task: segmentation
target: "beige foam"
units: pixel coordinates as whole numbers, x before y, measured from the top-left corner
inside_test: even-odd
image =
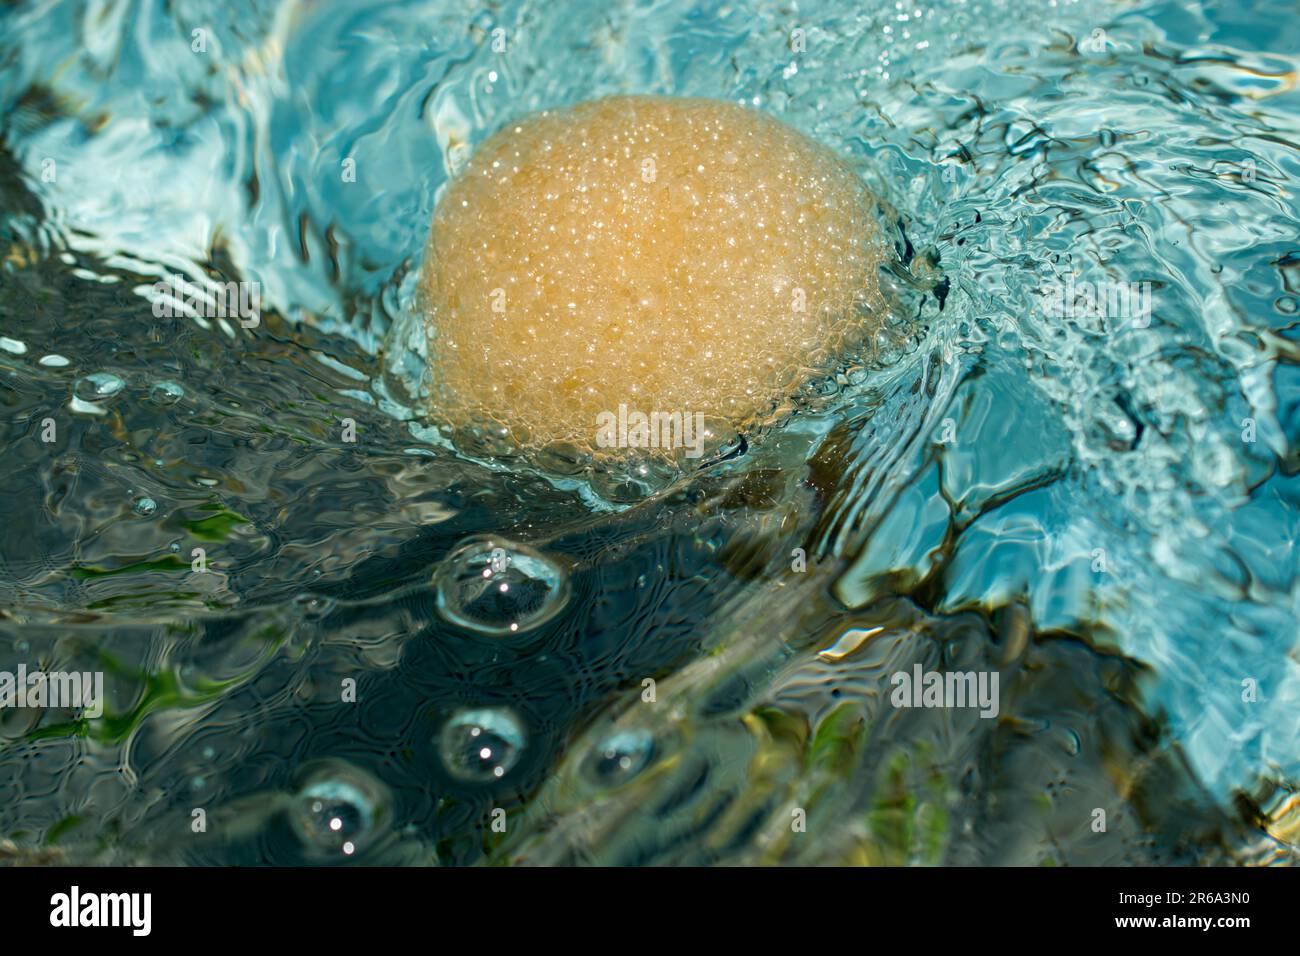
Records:
[[[510,125],[485,141],[443,194],[435,212],[421,280],[421,302],[428,316],[434,418],[450,423],[493,422],[524,447],[562,440],[595,451],[598,416],[620,412],[703,414],[710,420],[743,430],[770,413],[803,379],[827,371],[878,326],[879,298],[875,270],[882,253],[871,211],[873,199],[856,175],[830,151],[760,111],[707,100],[620,95],[538,114]]]

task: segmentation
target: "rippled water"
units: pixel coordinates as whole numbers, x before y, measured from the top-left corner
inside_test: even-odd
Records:
[[[340,3],[19,3],[0,12],[0,366],[3,388],[0,668],[105,672],[105,713],[0,710],[0,857],[113,862],[715,862],[1060,863],[1290,861],[1296,852],[1300,743],[1297,608],[1300,435],[1297,23],[1287,3],[810,3]],[[580,468],[539,473],[492,447],[456,450],[420,417],[422,337],[413,334],[411,292],[437,191],[486,135],[528,112],[621,91],[734,99],[770,111],[842,154],[892,206],[897,333],[880,354],[804,391],[796,415],[677,481],[614,484]],[[889,675],[919,665],[999,674],[1001,715],[889,707]],[[174,276],[261,284],[261,323],[156,315],[153,284]],[[1045,288],[1149,283],[1150,313],[1052,312]]]

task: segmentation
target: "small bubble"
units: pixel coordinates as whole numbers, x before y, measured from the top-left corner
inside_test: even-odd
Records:
[[[173,405],[184,396],[184,390],[182,386],[170,381],[163,381],[155,384],[151,387],[149,398],[154,403],[161,406]]]
[[[516,765],[525,745],[524,730],[517,717],[507,708],[498,707],[459,711],[445,724],[440,737],[440,754],[448,772],[460,780],[477,783],[486,783],[501,779]]]
[[[648,731],[638,729],[615,732],[598,745],[587,760],[588,774],[596,783],[606,786],[616,786],[634,777],[649,763],[654,754],[654,739]]]
[[[387,793],[383,785],[363,771],[342,761],[331,760],[320,765],[306,777],[292,799],[289,816],[290,825],[310,855],[325,857],[341,854],[349,857],[374,840],[387,805]]]
[[[477,632],[501,636],[534,628],[556,615],[567,603],[570,591],[567,573],[555,560],[526,545],[500,538],[477,536],[460,543],[442,562],[434,575],[438,611],[450,622]]]
[[[118,394],[125,386],[124,380],[118,376],[108,372],[96,372],[78,379],[74,385],[74,395],[83,401],[95,402],[110,398]]]
[[[132,510],[138,515],[147,517],[153,515],[157,509],[157,504],[155,500],[146,496],[138,496],[133,503]]]

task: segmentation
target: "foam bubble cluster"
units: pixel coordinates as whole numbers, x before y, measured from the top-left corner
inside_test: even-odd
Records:
[[[684,448],[695,420],[742,430],[771,414],[802,381],[831,367],[879,326],[878,264],[882,254],[870,191],[834,153],[762,112],[719,101],[620,95],[538,114],[510,125],[486,140],[443,194],[435,211],[421,282],[422,307],[427,311],[434,415],[455,426],[473,422],[507,434],[522,448],[562,441],[592,452],[609,447],[637,447],[640,416],[659,416],[666,445],[671,421]]]

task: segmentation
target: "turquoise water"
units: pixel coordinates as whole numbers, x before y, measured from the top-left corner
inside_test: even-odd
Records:
[[[0,666],[104,672],[105,712],[0,710],[0,853],[82,862],[783,862],[984,863],[1286,862],[1295,852],[1300,746],[1296,555],[1299,421],[1296,19],[1286,3],[1161,4],[1015,1],[934,4],[598,3],[19,3],[0,12],[0,336],[2,388]],[[412,290],[437,192],[478,141],[529,111],[622,91],[707,96],[767,110],[843,155],[893,208],[895,335],[882,352],[804,390],[794,419],[736,442],[698,472],[629,483],[579,467],[538,472],[504,449],[455,447],[421,416],[422,337],[413,335]],[[889,675],[919,665],[999,674],[1000,715],[889,707]],[[261,323],[156,315],[152,288],[174,275],[260,284]],[[514,586],[508,602],[473,587],[486,568]],[[1119,289],[1137,291],[1089,311],[1074,298]]]

